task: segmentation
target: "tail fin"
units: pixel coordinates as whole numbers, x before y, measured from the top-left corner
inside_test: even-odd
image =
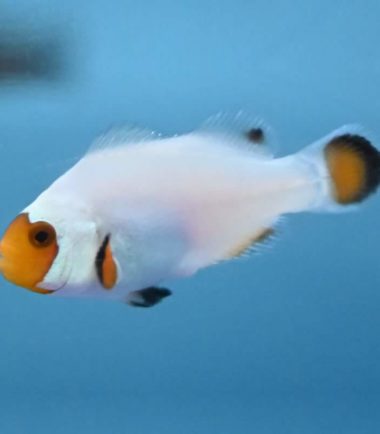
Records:
[[[335,131],[304,150],[299,154],[316,168],[321,179],[326,180],[318,206],[324,209],[335,208],[339,205],[345,206],[361,202],[376,191],[380,183],[380,153],[367,138],[358,133],[358,127],[348,126]]]

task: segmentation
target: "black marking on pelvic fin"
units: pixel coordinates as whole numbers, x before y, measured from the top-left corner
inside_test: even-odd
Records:
[[[338,149],[341,148],[346,148],[351,149],[357,153],[362,159],[365,165],[365,181],[363,187],[353,202],[360,202],[376,191],[380,183],[380,152],[372,144],[369,140],[362,136],[355,134],[345,134],[334,138],[328,144],[325,149],[332,148]]]
[[[151,307],[157,304],[167,297],[173,293],[171,291],[165,288],[150,287],[145,289],[134,291],[130,294],[130,298],[128,302],[131,306],[138,307]]]
[[[95,260],[95,266],[97,274],[98,277],[101,284],[103,285],[104,281],[103,270],[103,261],[104,263],[106,249],[110,239],[110,234],[107,234],[104,239],[97,253]]]
[[[265,141],[265,137],[264,130],[260,127],[254,127],[256,128],[251,128],[246,134],[246,136],[248,139],[250,141],[257,144],[261,144]]]

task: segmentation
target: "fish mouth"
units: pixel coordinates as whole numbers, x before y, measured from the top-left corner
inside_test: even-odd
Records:
[[[9,269],[12,269],[12,265],[9,264],[7,259],[0,251],[0,273],[4,279],[16,286],[18,286],[32,292],[44,295],[50,295],[55,293],[63,289],[66,285],[68,281],[64,281],[54,285],[50,285],[43,282],[39,282],[30,286],[26,286],[18,284],[18,283],[13,281],[12,276],[8,275]]]
[[[55,291],[45,289],[37,287],[33,287],[35,288],[25,288],[28,290],[32,292],[44,295],[49,295],[55,292]]]
[[[26,288],[33,292],[35,292],[41,294],[52,295],[59,292],[60,291],[66,286],[67,282],[67,281],[64,282],[57,285],[51,285],[41,282],[34,287],[35,288]]]

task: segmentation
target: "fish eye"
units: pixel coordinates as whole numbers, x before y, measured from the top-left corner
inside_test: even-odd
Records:
[[[55,241],[56,237],[55,231],[53,227],[49,224],[44,222],[36,222],[32,227],[29,233],[29,238],[32,244],[37,247],[41,248],[42,247],[47,247],[51,245]]]

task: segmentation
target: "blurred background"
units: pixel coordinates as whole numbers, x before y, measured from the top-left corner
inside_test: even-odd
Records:
[[[0,430],[1,434],[36,433],[231,434],[377,433],[380,429],[380,344],[379,195],[355,213],[332,215],[307,214],[287,217],[280,226],[278,240],[261,254],[206,270],[190,279],[169,284],[176,294],[152,310],[139,310],[115,303],[42,297],[1,281],[0,326]],[[380,26],[380,7],[377,0],[358,1],[262,0],[110,1],[2,0],[0,7],[0,113],[1,197],[0,230],[4,230],[10,220],[80,156],[98,134],[117,124],[133,122],[167,134],[182,133],[197,127],[207,117],[217,112],[242,110],[264,117],[277,133],[276,155],[291,153],[342,124],[358,121],[380,138]]]

